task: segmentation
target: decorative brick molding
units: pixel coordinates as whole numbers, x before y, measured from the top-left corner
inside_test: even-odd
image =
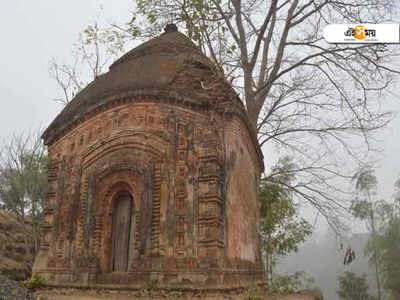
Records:
[[[46,222],[42,227],[42,241],[40,251],[35,262],[34,271],[40,273],[49,285],[137,288],[150,280],[157,280],[161,286],[187,285],[194,287],[239,285],[262,278],[258,245],[258,222],[257,185],[263,166],[260,150],[249,127],[244,109],[233,90],[223,82],[218,83],[219,88],[201,91],[200,81],[205,81],[204,75],[214,70],[207,59],[191,46],[196,55],[190,60],[190,55],[177,56],[188,69],[179,69],[180,65],[158,57],[159,49],[166,51],[165,41],[156,40],[148,53],[139,46],[114,65],[106,77],[113,81],[109,90],[96,91],[97,81],[91,84],[71,102],[49,127],[43,136],[48,147],[49,157],[49,192],[44,211]],[[133,85],[115,89],[120,78],[115,74],[126,74],[137,60],[150,61],[146,56],[156,55],[151,70],[158,70],[153,87]],[[182,52],[188,44],[186,38],[178,37],[174,31],[164,35],[163,40],[172,34]],[[182,87],[189,78],[195,82],[192,93]],[[167,90],[162,77],[173,76]],[[148,84],[139,78],[132,81],[144,85]],[[123,273],[115,266],[125,265]],[[225,96],[219,100],[220,91],[225,91]],[[147,75],[136,70],[138,77]],[[114,253],[127,253],[121,257]]]

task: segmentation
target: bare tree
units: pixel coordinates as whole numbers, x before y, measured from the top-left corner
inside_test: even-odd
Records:
[[[370,23],[389,22],[394,19],[393,14],[398,12],[395,0],[276,0],[140,0],[135,2],[131,21],[126,24],[114,24],[102,32],[120,32],[114,38],[121,41],[158,35],[166,23],[174,22],[189,35],[218,66],[217,76],[222,76],[229,80],[244,101],[253,130],[258,133],[260,145],[265,149],[273,149],[293,157],[296,163],[296,180],[290,183],[280,182],[291,190],[298,199],[304,199],[319,210],[333,227],[340,227],[339,219],[349,208],[351,196],[345,187],[351,181],[353,169],[368,160],[368,152],[375,149],[371,142],[375,132],[384,127],[391,119],[391,113],[380,109],[381,103],[386,91],[399,71],[391,61],[400,54],[398,48],[380,44],[328,44],[322,37],[323,28],[330,23]],[[271,182],[279,183],[279,174],[268,172],[263,178]],[[86,41],[96,48],[95,39]]]
[[[27,215],[32,218],[32,231],[36,252],[39,246],[39,227],[43,217],[43,208],[47,190],[47,153],[40,137],[39,133],[21,133],[13,136],[10,141],[3,146],[0,152],[0,203],[3,208],[16,214],[20,222],[24,224]]]
[[[102,29],[96,24],[87,26],[83,32],[79,34],[72,57],[72,63],[59,63],[54,57],[49,64],[49,74],[56,82],[62,92],[62,96],[53,100],[66,105],[72,100],[74,96],[86,86],[90,81],[94,80],[100,75],[105,72],[105,68],[111,63],[112,59],[119,55],[123,50],[125,35],[116,30],[108,29]]]
[[[399,72],[391,61],[400,53],[395,47],[379,44],[328,44],[322,37],[323,28],[330,23],[368,23],[391,22],[397,7],[395,1],[387,0],[352,1],[348,0],[278,0],[267,1],[259,0],[244,1],[240,0],[175,0],[171,1],[139,0],[134,11],[132,25],[126,29],[141,27],[140,34],[145,36],[160,29],[168,22],[176,22],[206,52],[233,82],[234,86],[245,102],[249,119],[258,135],[260,144],[265,149],[270,148],[294,156],[297,167],[296,180],[289,184],[280,182],[290,188],[299,199],[305,199],[320,211],[334,227],[339,228],[339,220],[349,207],[351,196],[343,184],[350,182],[352,177],[352,167],[365,163],[368,152],[375,149],[371,141],[375,132],[385,126],[391,118],[391,114],[380,109],[381,102],[385,91]],[[271,182],[279,182],[279,174],[271,172],[264,177]],[[143,17],[148,23],[143,26]]]

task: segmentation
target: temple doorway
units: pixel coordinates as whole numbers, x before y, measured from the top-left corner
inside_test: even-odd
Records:
[[[112,272],[127,272],[130,260],[131,250],[133,244],[134,210],[134,203],[131,195],[127,192],[121,192],[116,195],[114,199],[114,203],[112,243]]]

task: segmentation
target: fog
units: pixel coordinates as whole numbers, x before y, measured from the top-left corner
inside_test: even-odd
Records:
[[[338,300],[337,291],[339,287],[337,277],[347,271],[352,272],[358,275],[366,274],[370,293],[376,296],[376,280],[373,266],[369,266],[368,259],[370,257],[364,255],[364,250],[365,244],[368,238],[368,234],[364,233],[359,233],[351,234],[346,237],[340,237],[330,229],[315,234],[300,247],[298,252],[289,255],[280,259],[278,265],[278,273],[290,275],[297,271],[305,271],[307,276],[315,280],[311,287],[318,287],[323,292],[324,300]],[[344,264],[345,253],[348,247],[354,250],[356,257],[354,261],[349,264]]]

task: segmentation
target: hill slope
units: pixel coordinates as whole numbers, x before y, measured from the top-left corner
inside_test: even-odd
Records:
[[[23,225],[19,223],[15,215],[6,212],[0,209],[0,274],[5,274],[9,279],[21,280],[30,275],[34,257],[34,253],[33,242],[31,237],[30,224]]]

